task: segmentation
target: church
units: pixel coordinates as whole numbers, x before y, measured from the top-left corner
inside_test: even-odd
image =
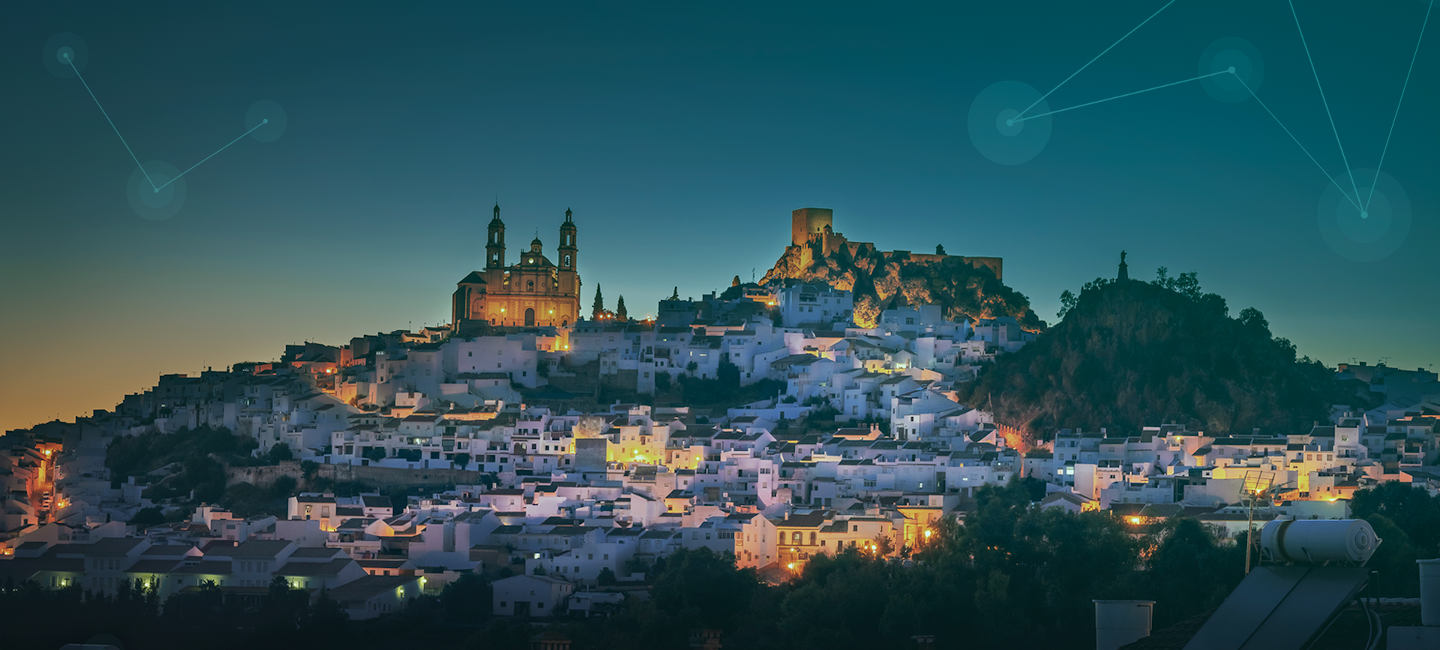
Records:
[[[559,244],[556,250],[558,265],[544,255],[541,240],[537,237],[520,256],[518,263],[507,266],[505,262],[505,225],[500,216],[499,204],[493,208],[494,215],[488,226],[485,266],[482,271],[473,271],[459,281],[452,298],[453,325],[456,331],[483,321],[493,326],[566,327],[574,323],[579,315],[581,285],[576,268],[578,257],[576,233],[571,210],[567,209],[559,231]]]

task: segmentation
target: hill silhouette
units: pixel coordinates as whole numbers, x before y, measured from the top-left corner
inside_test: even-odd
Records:
[[[1261,312],[1248,308],[1232,319],[1222,297],[1201,291],[1193,273],[1170,279],[1162,267],[1157,282],[1097,280],[1087,284],[1078,297],[1065,292],[1061,321],[1016,353],[1002,356],[974,382],[958,387],[963,401],[993,412],[998,421],[1021,429],[1033,439],[1049,439],[1058,428],[1108,429],[1119,433],[1134,433],[1147,424],[1184,423],[1213,434],[1262,432],[1276,435],[1308,431],[1313,422],[1327,420],[1329,406],[1340,394],[1332,372],[1320,363],[1296,356],[1296,349],[1288,340],[1273,337]]]

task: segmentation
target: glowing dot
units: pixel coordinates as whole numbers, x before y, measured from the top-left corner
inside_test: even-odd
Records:
[[[69,46],[63,46],[57,50],[57,55],[59,60],[67,63],[72,60],[75,51]]]
[[[1236,67],[1232,65],[1227,68],[1227,72],[1231,74],[1235,74],[1236,72]]]

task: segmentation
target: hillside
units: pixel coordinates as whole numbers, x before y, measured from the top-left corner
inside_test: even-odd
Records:
[[[1180,282],[1165,280],[1154,282],[1096,280],[1071,301],[1063,320],[1016,354],[1002,356],[974,382],[960,388],[962,401],[992,410],[998,421],[1015,426],[1041,440],[1063,427],[1131,433],[1146,425],[1174,422],[1200,427],[1208,433],[1249,433],[1255,428],[1277,434],[1307,431],[1314,421],[1325,421],[1337,388],[1330,371],[1317,362],[1297,358],[1294,346],[1284,339],[1273,338],[1261,313],[1247,308],[1236,318],[1229,317],[1224,299],[1214,294],[1202,294],[1191,273]]]
[[[1003,284],[988,268],[973,266],[958,258],[950,257],[937,262],[916,260],[906,253],[878,251],[873,245],[862,244],[853,252],[843,245],[830,255],[826,253],[818,238],[812,238],[805,246],[790,246],[762,279],[761,284],[790,279],[823,282],[855,295],[855,323],[867,327],[873,326],[886,306],[896,300],[916,305],[937,304],[944,308],[946,317],[953,320],[1013,316],[1027,329],[1036,330],[1044,328],[1045,324],[1030,308],[1028,297]]]

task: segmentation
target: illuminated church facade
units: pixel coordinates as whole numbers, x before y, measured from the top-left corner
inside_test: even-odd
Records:
[[[537,236],[520,255],[518,263],[506,266],[505,224],[500,218],[500,208],[497,204],[487,230],[485,269],[472,272],[459,281],[452,298],[453,324],[457,330],[466,325],[484,321],[493,326],[566,327],[574,323],[579,316],[581,284],[576,267],[578,259],[576,232],[571,210],[567,209],[559,231],[559,244],[556,250],[557,258],[553,262],[543,254],[542,242]]]

